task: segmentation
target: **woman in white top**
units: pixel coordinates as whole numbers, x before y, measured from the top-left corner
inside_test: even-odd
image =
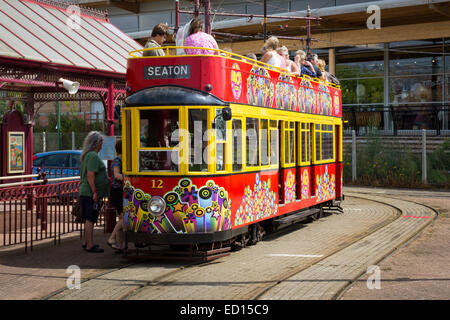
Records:
[[[262,62],[281,68],[286,68],[286,64],[282,58],[276,51],[279,45],[279,41],[276,37],[272,36],[266,42],[264,46],[266,50],[261,59],[261,63]]]
[[[300,75],[300,70],[297,64],[291,60],[289,58],[289,52],[287,48],[288,47],[283,46],[277,50],[278,53],[284,60],[286,64],[286,68],[291,75]]]

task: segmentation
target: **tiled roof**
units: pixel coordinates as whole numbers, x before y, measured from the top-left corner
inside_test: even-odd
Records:
[[[52,64],[87,68],[95,70],[125,74],[129,51],[140,49],[143,47],[109,22],[105,15],[100,12],[53,0],[42,0],[38,1],[26,0],[0,0],[0,56],[37,61]]]

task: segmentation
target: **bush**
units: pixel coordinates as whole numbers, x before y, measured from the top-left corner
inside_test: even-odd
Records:
[[[409,148],[401,146],[398,142],[387,148],[383,143],[382,138],[375,134],[367,137],[366,145],[357,145],[357,181],[352,182],[352,173],[351,144],[345,146],[343,171],[344,171],[344,183],[349,184],[355,183],[362,185],[385,187],[428,187],[433,186],[446,188],[450,188],[450,139],[447,139],[437,150],[432,153],[427,155],[427,175],[428,185],[424,185],[422,181],[422,159],[421,155],[413,154]]]

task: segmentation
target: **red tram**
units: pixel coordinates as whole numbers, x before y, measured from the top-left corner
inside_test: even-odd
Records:
[[[218,55],[171,55],[178,47],[164,47],[168,54],[163,57],[142,56],[139,51],[132,52],[128,60],[127,81],[128,96],[122,110],[123,168],[125,179],[124,221],[127,227],[127,241],[148,244],[230,245],[235,244],[256,243],[267,230],[308,217],[319,217],[324,206],[338,206],[342,196],[342,113],[341,92],[338,86],[305,76],[300,77],[290,76],[286,71],[237,55],[220,50]]]

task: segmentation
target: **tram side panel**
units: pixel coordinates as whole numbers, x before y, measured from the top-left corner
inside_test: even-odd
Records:
[[[125,196],[124,221],[129,231],[147,234],[164,234],[168,233],[185,234],[219,232],[231,229],[232,224],[231,217],[232,190],[229,188],[231,177],[166,177],[157,176],[153,177],[127,177],[125,181]],[[154,216],[149,213],[148,202],[153,196],[160,196],[166,201],[164,213],[158,216]]]
[[[124,218],[129,231],[151,234],[188,234],[226,231],[323,203],[336,197],[337,179],[337,169],[342,173],[341,155],[338,156],[336,141],[336,163],[323,163],[305,166],[255,172],[245,172],[214,177],[200,176],[174,177],[151,176],[142,177],[130,176],[126,178],[125,198],[126,202]],[[210,90],[212,94],[226,100],[280,109],[338,117],[342,116],[340,105],[340,89],[321,87],[313,81],[292,82],[291,79],[281,79],[289,87],[282,92],[290,92],[294,86],[298,95],[298,108],[291,104],[296,103],[295,94],[291,100],[284,100],[278,91],[284,88],[274,84],[272,73],[263,68],[251,67],[246,63],[227,60],[221,57],[181,57],[173,58],[167,57],[161,66],[162,59],[130,59],[132,66],[128,68],[127,85],[132,92],[148,87],[164,84],[175,84],[205,90]],[[149,214],[148,201],[154,196],[162,196],[165,202],[164,214],[157,216]],[[168,72],[183,72],[187,75],[168,79],[161,79],[161,75]],[[313,92],[319,90],[327,94],[320,95]],[[308,97],[301,105],[302,97]],[[300,90],[300,84],[304,86],[305,90]],[[206,88],[209,83],[212,87]]]
[[[300,179],[296,176],[298,174],[294,168],[284,169],[280,169],[284,178],[283,184],[279,184],[280,188],[280,192],[283,196],[279,204],[280,207],[278,211],[279,214],[285,214],[307,208],[312,207],[336,198],[336,166],[333,162],[328,164],[314,165],[314,171],[311,166],[307,167],[301,167],[299,171]],[[314,172],[314,176],[311,176],[311,172]],[[298,187],[300,190],[296,190]]]

